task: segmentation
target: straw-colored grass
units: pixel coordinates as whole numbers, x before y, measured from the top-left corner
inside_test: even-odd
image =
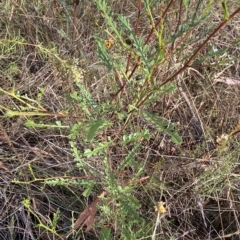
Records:
[[[219,2],[203,0],[185,1],[117,1],[113,0],[75,1],[5,1],[0,2],[0,171],[0,239],[44,239],[239,239],[240,230],[239,215],[239,174],[240,52],[240,8],[237,0]]]

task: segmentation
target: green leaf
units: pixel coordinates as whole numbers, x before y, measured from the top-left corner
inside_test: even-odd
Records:
[[[128,195],[127,198],[131,205],[134,209],[137,209],[141,207],[141,205],[137,198],[136,197],[132,195]]]
[[[90,182],[89,183],[87,187],[82,194],[84,197],[88,197],[91,193],[93,188],[94,188],[95,184],[96,183],[92,181]]]
[[[176,132],[172,132],[171,135],[171,141],[176,144],[180,144],[182,141],[182,137]]]
[[[103,228],[100,233],[99,239],[102,240],[112,240],[111,233],[111,228]]]
[[[180,144],[182,140],[182,139],[179,135],[174,129],[174,126],[170,121],[155,114],[151,114],[147,112],[144,112],[143,114],[145,119],[156,127],[158,131],[166,133],[169,137],[170,136],[173,143]]]
[[[139,140],[144,139],[148,139],[150,138],[150,134],[148,129],[143,130],[145,131],[139,132],[135,132],[131,133],[128,135],[123,135],[123,140],[124,144],[131,142],[141,141]]]
[[[222,1],[222,6],[224,14],[224,20],[228,20],[229,18],[229,14],[226,2],[226,0]]]
[[[101,124],[105,123],[101,120],[96,120],[98,121],[91,121],[89,124],[88,122],[89,128],[87,132],[87,141],[91,141],[95,136],[97,132],[99,127],[103,125]]]
[[[96,36],[94,37],[97,42],[98,46],[97,52],[98,54],[98,58],[105,64],[109,71],[113,68],[113,61],[107,52],[104,42],[105,41],[101,38]]]
[[[53,214],[53,220],[51,221],[50,219],[50,224],[53,226],[51,226],[54,231],[55,232],[56,232],[57,222],[60,216],[60,212],[61,213],[58,207],[57,211]]]
[[[185,8],[188,8],[189,4],[189,0],[183,0],[183,5],[184,3]]]
[[[88,123],[87,126],[87,141],[91,141],[96,135],[99,129],[101,129],[106,126],[109,125],[109,122],[105,121],[107,120],[101,119],[96,119],[98,120],[93,120]]]
[[[123,169],[127,166],[132,165],[138,165],[138,164],[134,159],[135,153],[137,152],[141,145],[141,143],[140,143],[136,145],[128,154],[125,158],[118,166],[117,171],[121,171]]]
[[[101,154],[104,154],[106,151],[107,147],[111,146],[112,144],[113,146],[113,142],[102,142],[104,143],[99,143],[99,145],[92,150],[90,149],[85,149],[84,154],[84,156],[89,157]]]
[[[128,220],[135,221],[142,221],[141,217],[136,213],[136,209],[140,208],[141,205],[140,204],[138,200],[133,196],[124,196],[123,194],[124,198],[123,197],[119,199],[120,205],[121,203],[121,208],[123,215],[125,215],[130,219]]]

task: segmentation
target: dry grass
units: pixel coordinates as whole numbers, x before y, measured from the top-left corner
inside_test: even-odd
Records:
[[[114,94],[120,89],[113,72],[109,73],[97,57],[97,46],[94,36],[99,36],[107,40],[113,34],[108,28],[104,19],[94,3],[90,1],[82,1],[79,6],[72,1],[11,1],[1,1],[0,6],[0,47],[1,51],[0,74],[0,187],[0,239],[66,239],[67,234],[75,239],[135,239],[150,239],[157,223],[156,239],[239,239],[240,228],[239,209],[240,204],[239,195],[239,133],[233,134],[224,146],[218,146],[214,141],[224,133],[229,134],[239,125],[240,103],[240,86],[214,82],[215,77],[228,77],[240,81],[240,14],[236,15],[228,24],[217,33],[199,53],[197,60],[201,60],[208,56],[204,61],[196,62],[172,81],[177,91],[158,98],[147,106],[148,110],[174,122],[183,142],[179,145],[174,144],[166,134],[159,132],[141,116],[135,115],[130,119],[126,129],[121,128],[125,122],[113,117],[114,108],[107,111],[106,117],[114,123],[96,137],[104,143],[108,137],[114,138],[122,134],[138,133],[145,129],[149,130],[151,137],[143,140],[135,155],[135,159],[143,168],[142,174],[138,177],[130,195],[134,195],[142,205],[137,210],[137,215],[145,221],[135,221],[122,215],[118,207],[119,199],[101,199],[99,211],[95,217],[95,228],[87,232],[85,227],[74,229],[74,224],[80,213],[96,200],[103,190],[108,188],[103,155],[95,156],[84,159],[86,166],[81,168],[75,158],[69,138],[70,128],[79,121],[87,124],[87,114],[79,103],[70,96],[74,91],[80,91],[68,70],[77,65],[79,72],[83,69],[83,83],[97,103],[102,103],[102,109],[107,109],[115,99]],[[156,82],[160,83],[182,67],[183,63],[222,20],[222,9],[219,3],[215,3],[212,13],[189,33],[189,36],[180,49],[167,58],[155,74]],[[138,142],[124,144],[120,141],[108,148],[108,157],[112,170],[117,170]],[[112,0],[108,3],[114,13],[125,15],[133,26],[137,19],[138,1],[116,1]],[[134,163],[114,175],[116,183],[123,188],[137,176],[138,166]],[[178,21],[179,2],[175,1],[166,18],[166,35],[176,31],[175,27]],[[126,107],[134,97],[135,81],[126,86],[126,91],[119,103],[119,109]],[[117,41],[109,53],[118,58],[120,63],[126,63],[128,53]],[[82,152],[87,148],[95,149],[95,142],[83,141],[84,130],[75,140],[76,147]],[[153,206],[159,201],[165,201],[167,212],[156,224],[156,214]],[[144,38],[149,34],[150,25],[145,14],[139,28],[139,35]],[[117,224],[120,215],[129,226],[132,235],[128,238],[121,231],[124,227]],[[39,225],[39,219],[46,226],[52,229],[53,215],[60,210],[55,233]],[[153,16],[156,21],[164,9],[165,3],[157,5],[153,12]],[[84,198],[85,185],[91,181],[96,182],[89,195]],[[26,120],[32,120],[40,124],[45,124],[45,127],[25,127]],[[228,4],[230,13],[237,9],[237,0],[229,0]],[[223,53],[212,57],[207,55],[214,49],[224,49]],[[9,109],[22,114],[10,117],[6,115]],[[192,1],[188,11],[194,11],[198,1]],[[66,179],[65,183],[53,185],[46,183]],[[28,209],[23,203],[23,199],[29,199],[31,204]],[[155,38],[148,44],[154,49],[157,44]],[[53,127],[57,121],[61,121],[62,128]],[[170,53],[174,46],[169,43],[166,48]],[[102,237],[106,230],[106,236],[110,228],[111,237]],[[134,234],[141,230],[142,238]],[[41,114],[28,115],[33,112]],[[135,75],[143,73],[139,70]],[[26,102],[35,108],[30,108]],[[178,38],[174,44],[178,44]],[[146,180],[140,181],[147,176]]]

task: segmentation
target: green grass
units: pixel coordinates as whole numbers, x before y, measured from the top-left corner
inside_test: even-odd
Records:
[[[240,90],[237,84],[229,85],[223,82],[224,77],[239,82],[240,9],[236,0],[218,2],[209,0],[179,1],[110,1],[105,0],[83,1],[21,1],[1,1],[0,20],[1,37],[0,42],[1,57],[0,68],[0,179],[1,239],[165,239],[239,239],[239,118]]]

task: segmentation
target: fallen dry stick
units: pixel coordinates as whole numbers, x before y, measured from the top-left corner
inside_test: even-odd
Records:
[[[239,85],[240,87],[240,80],[235,79],[227,77],[220,77],[213,79],[214,84],[215,83],[220,82],[224,83],[228,85]]]

